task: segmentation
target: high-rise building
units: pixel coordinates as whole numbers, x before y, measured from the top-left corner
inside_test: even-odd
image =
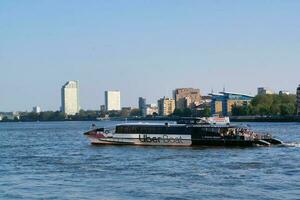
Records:
[[[79,82],[77,81],[69,81],[62,87],[61,92],[61,102],[62,100],[61,111],[63,112],[67,115],[74,115],[79,112],[80,108],[79,101]]]
[[[297,115],[300,115],[300,84],[299,87],[297,89]]]
[[[271,89],[264,87],[259,87],[257,90],[257,95],[263,95],[274,94],[274,90],[273,92]]]
[[[141,110],[141,115],[145,117],[146,115],[146,110],[147,108],[146,103],[146,99],[142,97],[139,97],[139,102],[138,100],[139,108],[140,112]]]
[[[176,109],[178,109],[182,110],[186,108],[190,108],[191,109],[201,104],[201,96],[200,91],[199,89],[189,88],[179,88],[174,90],[174,97],[176,104]]]
[[[173,113],[175,109],[175,100],[173,99],[167,98],[165,97],[158,100],[158,111],[160,116],[168,116],[172,114],[173,114]]]
[[[105,91],[105,106],[107,111],[120,111],[121,109],[120,95],[120,91]]]

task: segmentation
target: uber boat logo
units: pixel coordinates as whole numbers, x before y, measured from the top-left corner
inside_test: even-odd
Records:
[[[163,135],[163,137],[148,137],[147,134],[143,134],[145,135],[139,135],[139,141],[143,143],[183,143],[181,135],[180,137],[170,137],[167,135]]]

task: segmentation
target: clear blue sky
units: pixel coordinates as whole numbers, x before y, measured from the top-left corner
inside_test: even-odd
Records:
[[[104,103],[104,90],[117,89],[121,91],[122,106],[137,106],[137,98],[142,95],[151,103],[163,96],[171,96],[173,89],[177,87],[198,87],[205,94],[212,90],[221,91],[224,86],[230,91],[255,94],[257,86],[267,86],[275,90],[285,89],[294,92],[300,81],[300,0],[253,0],[249,1],[211,0],[204,1],[198,0],[118,0],[71,0],[0,0],[0,111],[29,110],[35,105],[40,105],[45,110],[57,110],[60,105],[60,88],[68,80],[80,80],[80,95],[81,107],[85,109],[95,109]]]

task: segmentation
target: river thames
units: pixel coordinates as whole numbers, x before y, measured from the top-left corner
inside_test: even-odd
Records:
[[[207,200],[224,199],[247,199],[251,200],[264,199],[300,199],[300,123],[245,123],[254,130],[271,133],[276,137],[284,141],[285,145],[276,147],[231,148],[159,147],[117,146],[92,146],[82,133],[90,128],[91,122],[39,122],[35,123],[0,123],[0,199],[98,199],[102,200],[145,199],[172,199],[203,199]],[[96,126],[112,126],[119,122],[111,122],[96,122]]]

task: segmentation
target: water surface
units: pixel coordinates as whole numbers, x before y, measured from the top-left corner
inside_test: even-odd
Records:
[[[110,199],[114,200],[133,199],[216,199],[300,199],[300,123],[248,123],[251,128],[258,131],[269,132],[287,143],[287,145],[279,147],[233,148],[151,147],[123,146],[92,146],[82,133],[88,129],[92,122],[46,122],[44,123],[0,123],[0,199]],[[97,122],[97,126],[111,126],[118,122]]]

